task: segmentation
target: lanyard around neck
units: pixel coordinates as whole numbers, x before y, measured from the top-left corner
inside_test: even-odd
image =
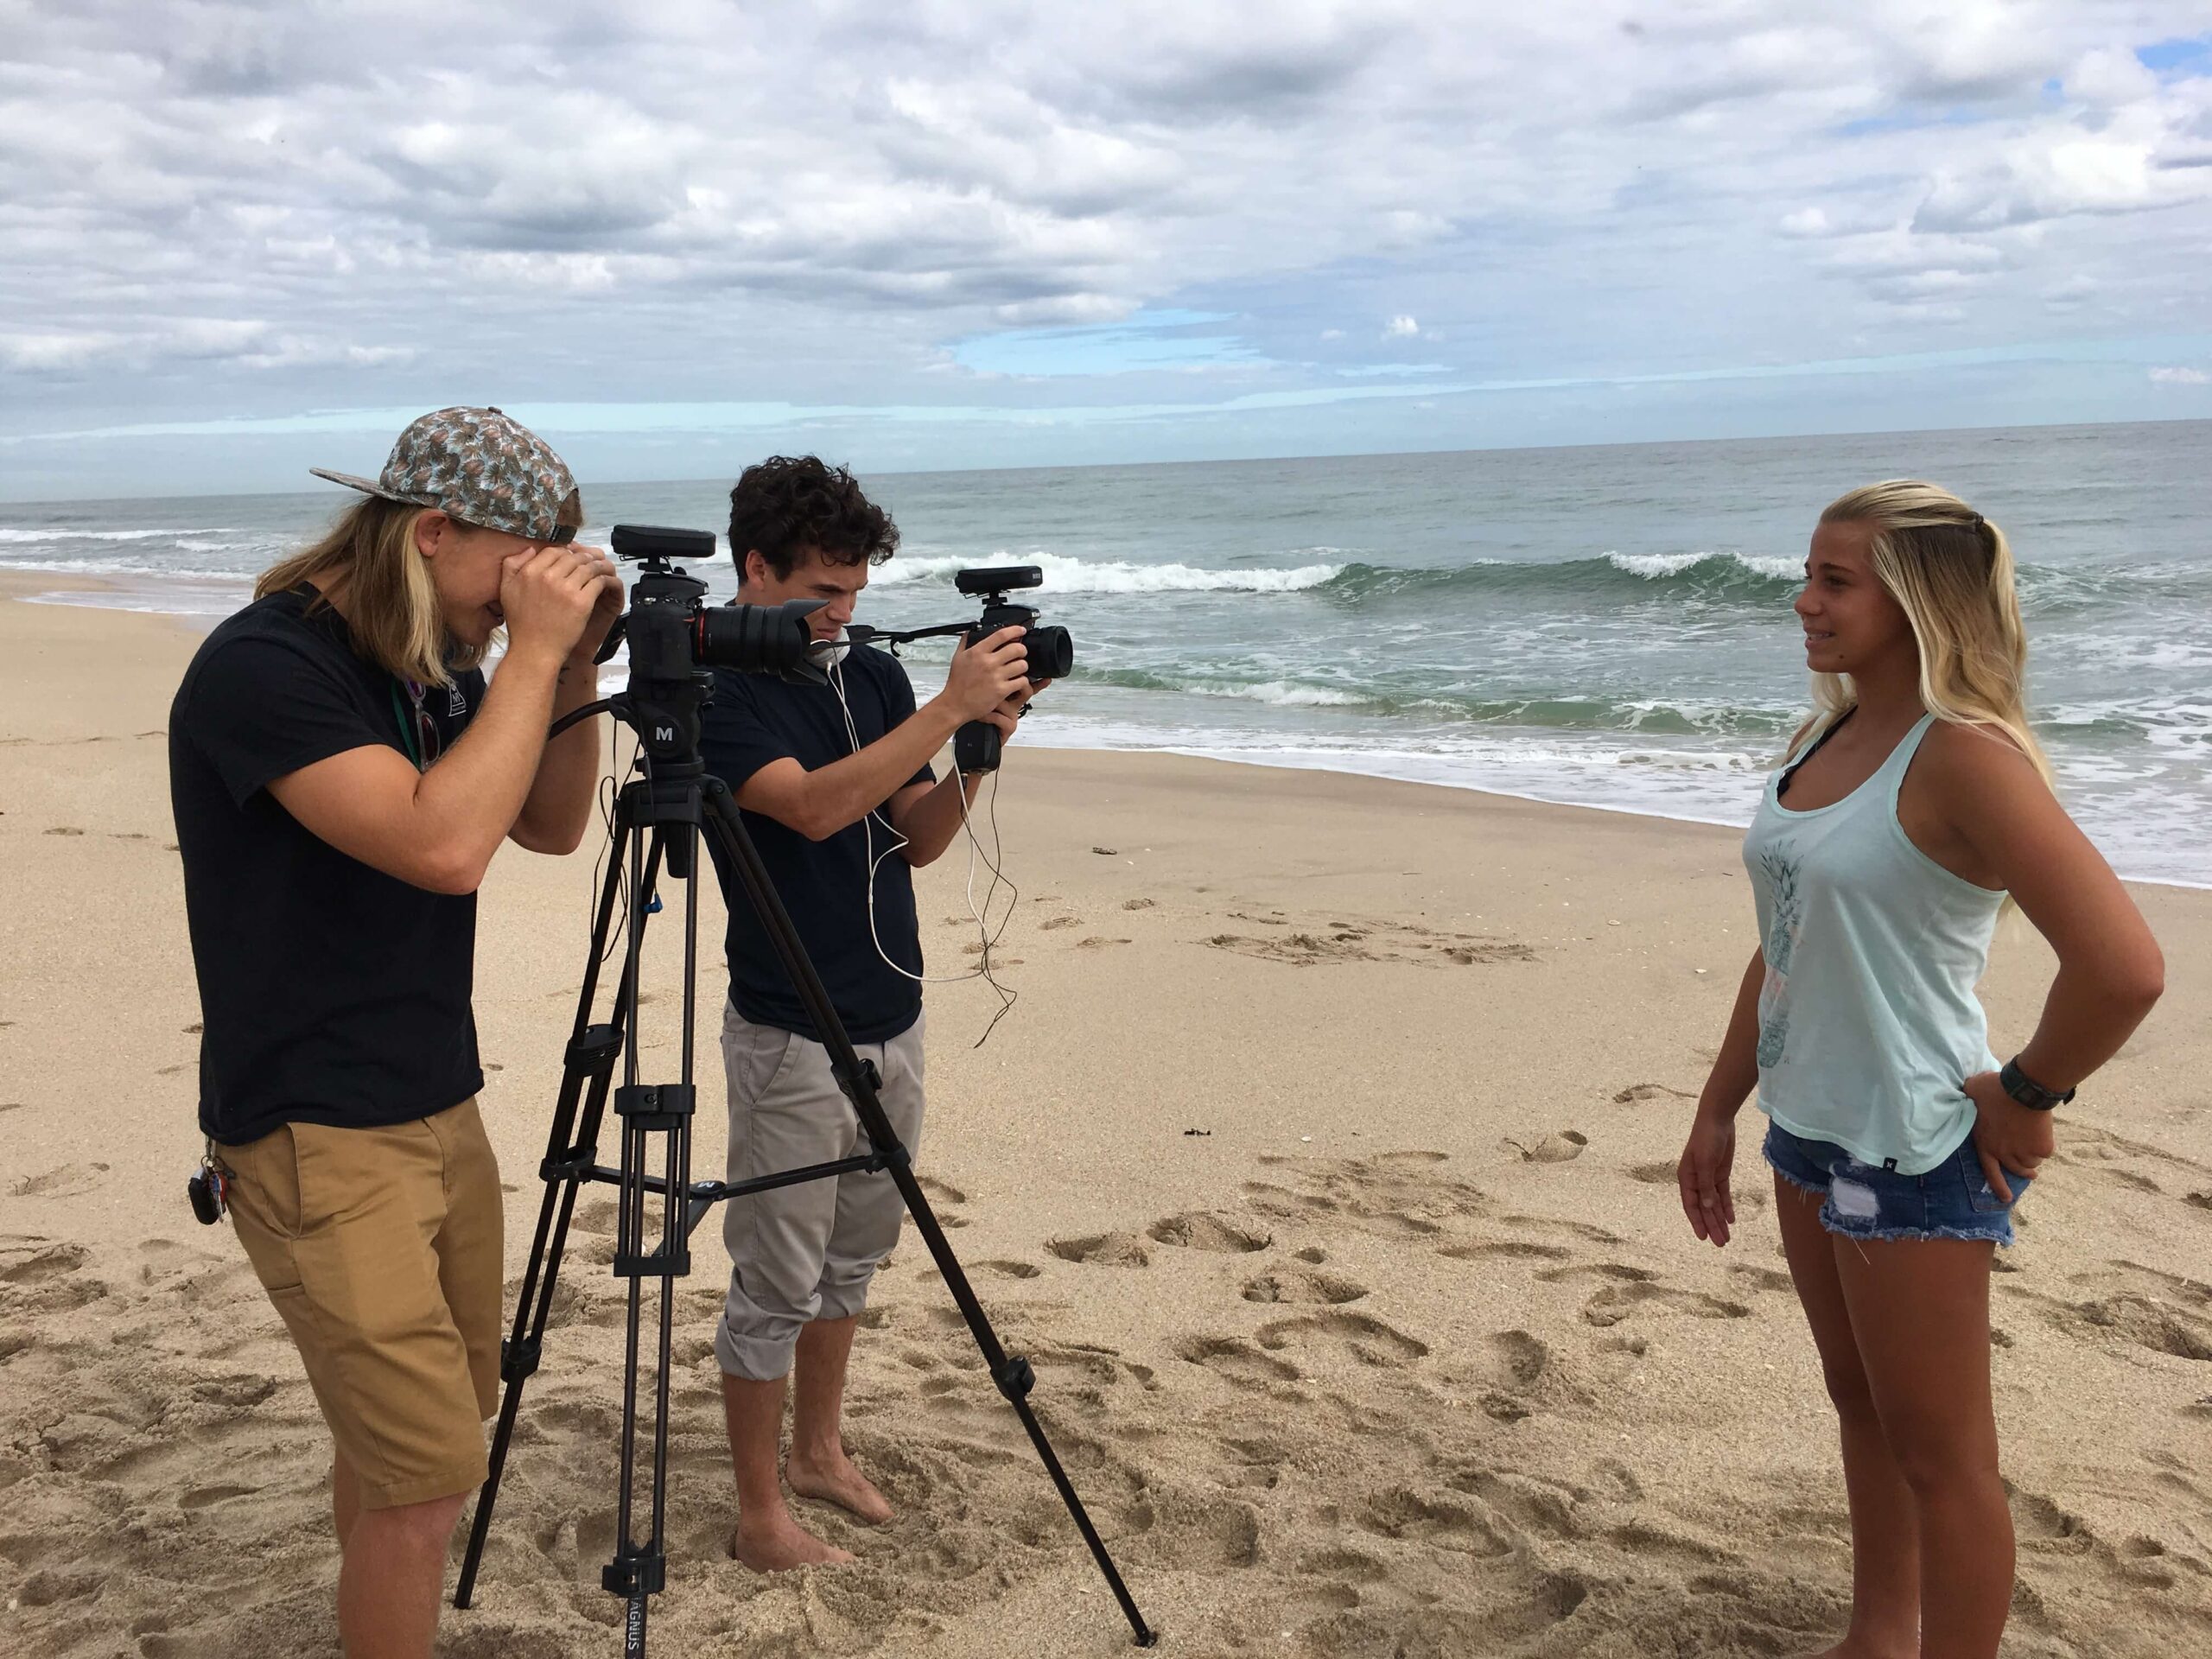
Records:
[[[400,682],[393,676],[391,685],[391,697],[405,751],[420,772],[426,768],[417,735],[417,716],[423,712],[423,705],[415,696],[410,684],[408,701],[402,700]]]

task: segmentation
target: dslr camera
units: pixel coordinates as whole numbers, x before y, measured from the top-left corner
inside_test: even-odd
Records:
[[[1007,594],[1014,590],[1042,586],[1041,567],[1027,565],[965,569],[956,574],[955,587],[963,595],[983,598],[982,617],[963,633],[963,645],[971,645],[1009,626],[1022,627],[1029,680],[1033,683],[1065,677],[1072,668],[1072,639],[1063,626],[1037,626],[1038,609],[1009,601]],[[1001,734],[988,722],[976,721],[962,726],[955,738],[955,766],[962,772],[996,770],[1001,760]]]

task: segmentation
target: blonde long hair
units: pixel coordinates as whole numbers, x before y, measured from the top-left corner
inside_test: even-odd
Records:
[[[342,582],[346,626],[355,650],[402,680],[449,686],[455,672],[480,666],[489,647],[469,646],[448,634],[429,566],[416,545],[415,529],[426,508],[368,495],[346,510],[321,539],[269,569],[257,581],[257,600],[310,583],[325,591]],[[557,523],[576,528],[583,523],[580,497],[573,491],[560,510]],[[310,611],[328,605],[321,595],[310,602]]]
[[[1824,509],[1820,522],[1866,524],[1873,569],[1881,582],[1904,611],[1918,645],[1920,701],[1936,717],[1955,724],[1990,726],[2011,738],[2049,784],[2053,780],[2049,761],[2030,728],[2024,703],[2025,635],[2019,610],[2012,554],[2002,531],[1949,492],[1923,480],[1892,480],[1849,491]],[[1855,690],[1846,676],[1817,672],[1812,676],[1815,711],[1790,741],[1790,759],[1857,704]]]

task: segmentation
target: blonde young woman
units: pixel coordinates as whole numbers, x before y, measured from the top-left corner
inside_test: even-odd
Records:
[[[1737,1111],[1756,1088],[1786,1253],[1839,1416],[1855,1560],[1851,1626],[1827,1659],[1993,1659],[2005,1624],[2013,1582],[2013,1535],[1999,1470],[1990,1387],[1988,1283],[1994,1248],[2012,1242],[2012,1211],[2056,1145],[2053,1110],[2120,1048],[2162,992],[2163,960],[2144,922],[2110,868],[2059,805],[2023,709],[2024,645],[2008,545],[1999,528],[1952,494],[1926,482],[1889,481],[1846,493],[1821,516],[1797,602],[1817,705],[1769,786],[1745,844],[1763,944],[1751,958],[1679,1166],[1681,1203],[1697,1236],[1726,1246],[1736,1220],[1731,1187]],[[2059,966],[2034,1034],[2002,1067],[1991,1052],[1975,988],[2008,894],[2056,950]]]

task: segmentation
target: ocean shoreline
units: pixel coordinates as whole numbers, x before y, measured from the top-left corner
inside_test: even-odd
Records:
[[[1164,754],[1294,773],[1319,773],[1345,779],[1404,784],[1504,800],[1663,823],[1703,826],[1741,832],[1745,822],[1599,801],[1564,799],[1532,791],[1440,778],[1408,777],[1398,772],[1363,769],[1286,758],[1281,752],[1211,748],[1202,745],[1068,741],[1056,734],[1025,733],[1025,747],[1071,753]],[[127,580],[111,575],[71,575],[0,568],[0,599],[153,617],[183,632],[205,636],[222,618],[217,614],[168,610],[154,606],[88,603],[74,596],[88,593],[131,594],[143,591]],[[2120,869],[2121,880],[2131,885],[2196,892],[2212,891],[2212,883],[2169,876],[2133,874]]]

